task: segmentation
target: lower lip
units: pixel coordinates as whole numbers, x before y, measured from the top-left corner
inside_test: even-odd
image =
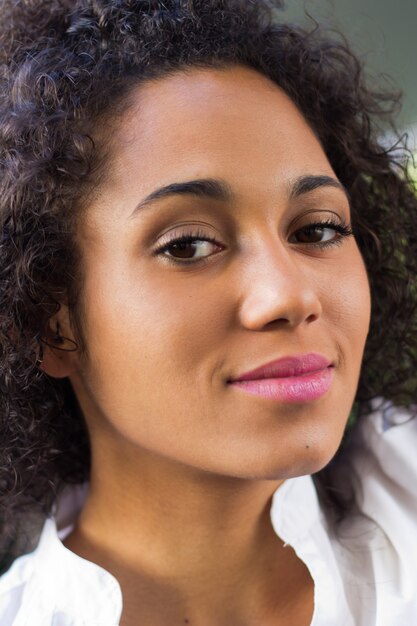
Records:
[[[330,389],[333,381],[334,367],[330,366],[325,369],[297,376],[243,381],[235,381],[230,384],[243,390],[250,394],[281,402],[292,403],[298,403],[311,401],[321,397]]]

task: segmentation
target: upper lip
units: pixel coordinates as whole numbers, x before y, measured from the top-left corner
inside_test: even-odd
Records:
[[[241,374],[229,381],[230,382],[244,381],[248,380],[296,376],[324,369],[332,365],[331,361],[322,355],[317,353],[309,353],[283,357],[277,360],[271,361],[253,370]]]

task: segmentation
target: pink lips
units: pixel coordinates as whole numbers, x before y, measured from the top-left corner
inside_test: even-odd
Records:
[[[284,358],[270,362],[254,370],[244,373],[228,383],[251,394],[278,401],[291,403],[311,401],[324,395],[330,388],[333,381],[334,369],[332,362],[316,352]]]

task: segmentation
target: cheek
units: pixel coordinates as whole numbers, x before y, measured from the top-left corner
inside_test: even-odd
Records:
[[[189,458],[190,463],[196,465],[206,454],[207,443],[215,437],[209,426],[217,416],[217,405],[210,416],[205,415],[222,390],[218,377],[213,380],[213,373],[218,373],[222,358],[221,353],[227,331],[230,327],[230,303],[225,303],[224,287],[217,284],[209,289],[197,288],[198,278],[192,280],[169,274],[162,279],[158,274],[135,276],[110,270],[102,276],[96,275],[90,286],[94,296],[89,299],[87,309],[88,360],[84,373],[84,379],[90,406],[101,424],[108,423],[127,441],[174,458]],[[219,454],[219,445],[213,442],[212,453]]]
[[[199,378],[207,377],[207,369],[210,365],[211,353],[214,361],[218,358],[220,325],[224,323],[227,315],[224,305],[223,287],[216,286],[207,293],[207,289],[196,288],[198,277],[191,281],[186,276],[182,279],[167,270],[165,275],[155,273],[151,276],[114,272],[110,269],[101,277],[96,274],[94,284],[94,296],[89,299],[86,314],[89,322],[86,334],[89,338],[89,361],[95,365],[91,372],[106,393],[120,395],[123,389],[124,397],[136,397],[140,390],[148,400],[172,393],[179,397],[182,392],[189,395]]]
[[[331,285],[327,285],[323,297],[327,302],[326,308],[331,319],[328,327],[334,329],[338,336],[337,338],[342,344],[341,352],[347,363],[351,363],[357,371],[360,366],[367,335],[369,331],[371,311],[371,303],[370,288],[365,266],[359,252],[356,247],[356,252],[347,263],[350,272],[343,270],[336,276]]]

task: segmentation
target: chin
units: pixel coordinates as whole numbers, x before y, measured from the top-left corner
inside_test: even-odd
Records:
[[[253,454],[250,458],[246,457],[244,464],[241,456],[236,465],[234,475],[243,479],[260,480],[283,480],[299,476],[314,474],[324,468],[331,460],[337,452],[340,442],[334,443],[327,442],[328,446],[322,441],[318,444],[304,444],[303,447],[289,446],[284,450],[280,450],[278,446],[271,453],[270,449],[267,453],[258,453],[254,459]]]

